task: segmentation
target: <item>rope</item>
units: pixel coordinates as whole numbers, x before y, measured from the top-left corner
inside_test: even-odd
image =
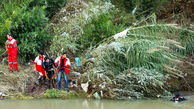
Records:
[[[48,78],[48,76],[45,70],[45,75],[47,80],[50,80],[50,78]],[[53,73],[52,79],[56,78],[55,77],[55,73],[51,72]]]

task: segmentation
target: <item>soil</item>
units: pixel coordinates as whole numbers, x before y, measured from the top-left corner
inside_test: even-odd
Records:
[[[47,84],[48,80],[43,81],[42,79],[41,85],[38,86],[38,85],[34,83],[36,82],[39,74],[33,71],[33,65],[23,66],[19,66],[20,72],[17,73],[17,72],[12,73],[8,72],[8,66],[6,65],[0,65],[0,92],[2,92],[6,94],[14,94],[21,93],[27,95],[33,96],[37,96],[45,92],[48,88]],[[174,78],[170,79],[168,83],[170,91],[174,92],[177,91],[194,91],[194,56],[192,57],[187,58],[183,61],[185,62],[179,66],[180,70],[184,73],[184,78]],[[69,87],[69,90],[73,90],[77,92],[81,92],[81,84],[79,79],[78,82],[78,87]],[[69,83],[74,80],[76,80],[77,79],[69,75],[68,79]],[[57,89],[57,79],[55,76],[55,89]],[[62,89],[64,85],[63,77],[62,80]],[[53,88],[52,85],[51,88]]]
[[[41,81],[41,84],[39,85],[36,84],[37,79],[39,75],[37,72],[33,71],[34,66],[33,65],[23,66],[19,66],[19,72],[12,72],[14,73],[9,72],[9,69],[7,65],[0,65],[0,92],[13,95],[14,94],[16,94],[21,93],[26,95],[35,96],[39,95],[44,92],[48,89],[48,84],[47,86],[48,80],[46,79]],[[79,79],[78,82],[78,87],[69,87],[69,90],[74,90],[77,92],[81,90],[80,83]],[[70,83],[72,81],[76,79],[70,75],[68,78],[68,82]],[[55,89],[57,89],[57,77],[55,76]],[[61,83],[62,90],[63,90],[64,82],[63,77]],[[51,88],[53,89],[52,85]],[[54,74],[56,75],[58,74]]]

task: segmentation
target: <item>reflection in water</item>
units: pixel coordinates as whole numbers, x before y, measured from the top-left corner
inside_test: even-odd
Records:
[[[4,101],[0,101],[0,109],[194,109],[194,97],[190,97],[188,101],[180,103],[174,103],[169,101],[161,100],[146,100],[130,101],[126,101],[100,100],[88,100],[84,99],[72,100],[63,100],[47,99],[32,100],[10,101],[8,100]]]

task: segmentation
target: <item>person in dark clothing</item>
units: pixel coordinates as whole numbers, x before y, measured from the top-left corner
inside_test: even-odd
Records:
[[[49,90],[52,83],[52,87],[55,88],[54,83],[54,61],[53,60],[48,58],[49,57],[45,57],[45,62],[43,63],[43,67],[46,72],[46,77],[49,82],[48,85]]]
[[[175,93],[175,97],[174,97],[170,100],[176,102],[181,102],[187,100],[183,97],[181,97],[179,93]]]

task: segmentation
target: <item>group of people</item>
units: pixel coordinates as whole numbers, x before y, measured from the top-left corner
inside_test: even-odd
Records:
[[[70,61],[67,57],[66,52],[63,52],[62,55],[56,58],[54,62],[53,59],[49,58],[44,56],[43,52],[39,52],[39,55],[36,57],[34,62],[35,68],[34,70],[38,72],[39,74],[38,81],[36,82],[39,86],[41,80],[44,80],[45,78],[49,81],[48,88],[50,88],[51,83],[54,88],[54,80],[53,80],[55,76],[54,70],[54,66],[57,70],[58,76],[58,88],[60,91],[61,87],[61,81],[62,75],[63,75],[65,83],[65,90],[69,91],[68,90],[68,82],[67,75],[69,72],[70,65]]]
[[[48,88],[51,88],[51,84],[53,88],[55,88],[54,81],[55,76],[54,69],[56,68],[58,75],[58,88],[60,91],[61,87],[61,79],[63,74],[65,85],[65,90],[68,91],[68,81],[67,76],[69,72],[70,65],[70,61],[67,57],[66,52],[63,52],[62,55],[56,58],[54,62],[53,59],[50,58],[45,56],[43,52],[39,52],[39,55],[35,58],[34,63],[35,66],[34,71],[38,72],[39,74],[38,80],[37,80],[36,84],[39,85],[40,85],[40,81],[43,80],[47,79],[49,81],[48,84]],[[13,66],[16,72],[18,72],[17,59],[17,41],[13,38],[11,34],[8,34],[7,37],[8,39],[5,44],[5,48],[7,52],[8,56],[9,71],[12,72],[13,72]]]

